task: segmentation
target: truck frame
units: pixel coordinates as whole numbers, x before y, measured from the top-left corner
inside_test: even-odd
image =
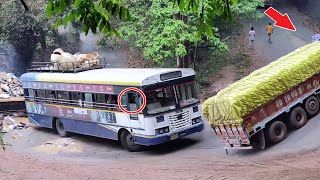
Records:
[[[308,119],[318,114],[319,110],[320,77],[320,73],[313,76],[307,80],[301,83],[282,94],[276,97],[272,100],[259,108],[245,115],[242,125],[237,126],[230,124],[226,124],[218,126],[212,126],[216,134],[222,141],[227,153],[228,153],[227,149],[248,149],[259,148],[264,149],[266,145],[266,141],[275,144],[280,142],[287,137],[288,126],[294,129],[298,129],[302,127],[307,123]]]

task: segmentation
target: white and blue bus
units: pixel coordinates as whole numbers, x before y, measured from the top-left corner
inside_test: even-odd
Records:
[[[46,70],[33,70],[20,76],[23,85],[28,116],[30,123],[43,127],[54,129],[62,137],[68,136],[70,132],[94,136],[116,140],[119,140],[124,148],[130,151],[137,151],[141,149],[142,145],[146,146],[159,144],[176,139],[197,132],[201,132],[204,128],[200,103],[197,94],[195,86],[195,72],[191,69],[146,69],[98,68],[76,72],[66,72]],[[118,101],[118,96],[124,89],[130,87],[139,88],[146,96],[147,101],[146,106],[142,111],[136,114],[131,114],[125,113],[119,108]],[[134,91],[128,91],[121,97],[121,106],[129,111],[134,111],[140,108],[143,103],[143,99],[140,94]]]

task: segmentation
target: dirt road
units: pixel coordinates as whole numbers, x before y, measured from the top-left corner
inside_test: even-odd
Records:
[[[31,127],[27,129],[10,131],[4,138],[11,145],[6,152],[0,151],[0,179],[76,179],[154,179],[230,179],[320,179],[320,173],[320,149],[319,132],[320,122],[320,114],[309,121],[307,125],[297,131],[291,132],[284,141],[263,151],[232,151],[226,155],[222,145],[207,124],[203,132],[190,136],[174,142],[148,148],[144,152],[130,153],[122,149],[117,142],[103,139],[73,134],[70,138],[61,138],[49,129]],[[266,17],[260,22],[247,21],[254,25],[257,32],[256,47],[255,52],[261,57],[261,61],[266,64],[309,42],[313,32],[304,26],[302,21],[303,17],[297,15],[290,9],[280,3],[278,7],[280,12],[289,14],[296,27],[298,32],[292,32],[276,28],[273,36],[274,42],[269,46],[266,39],[265,26],[270,20]],[[112,55],[108,54],[110,64],[114,67],[121,67],[125,66],[123,62],[119,61],[119,57],[111,59]]]
[[[320,159],[314,158],[320,155],[320,150],[314,150],[320,148],[320,141],[316,141],[320,134],[320,131],[308,131],[314,127],[320,126],[320,115],[309,121],[307,125],[298,131],[291,133],[288,138],[281,143],[263,151],[233,151],[227,156],[222,146],[210,128],[206,125],[204,132],[187,137],[179,141],[149,148],[144,152],[130,153],[122,149],[117,142],[103,139],[73,134],[70,138],[61,138],[52,131],[44,128],[31,128],[20,130],[13,130],[4,137],[11,145],[6,152],[0,151],[0,177],[6,179],[52,179],[56,178],[63,179],[165,179],[277,179],[282,178],[286,179],[299,178],[317,179],[320,175],[319,166]]]

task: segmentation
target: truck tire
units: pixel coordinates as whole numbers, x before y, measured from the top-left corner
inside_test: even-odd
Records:
[[[269,127],[267,130],[267,132],[268,138],[270,142],[275,144],[280,142],[286,138],[287,134],[287,128],[285,124],[283,122],[279,121],[274,121]]]
[[[300,107],[298,107],[294,108],[290,113],[289,122],[290,127],[292,127],[298,129],[304,126],[307,122],[307,119],[308,121],[307,115],[304,109]]]
[[[318,114],[319,110],[319,100],[314,96],[310,96],[312,97],[309,97],[306,101],[304,105],[306,111],[308,115],[312,117]]]
[[[124,148],[129,151],[131,152],[135,152],[140,151],[142,150],[143,146],[135,143],[134,140],[134,139],[131,133],[126,130],[125,130],[121,132],[120,136],[120,140],[123,147]]]
[[[58,133],[61,137],[68,137],[69,136],[69,132],[67,130],[66,132],[63,124],[61,120],[60,119],[56,119],[55,123],[56,121],[56,129]]]

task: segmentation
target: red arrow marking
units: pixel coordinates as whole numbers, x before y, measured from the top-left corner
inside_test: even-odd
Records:
[[[269,7],[264,13],[276,22],[274,25],[278,27],[293,31],[296,31],[296,29],[292,22],[287,13],[286,13],[283,15],[276,10],[272,7]]]

